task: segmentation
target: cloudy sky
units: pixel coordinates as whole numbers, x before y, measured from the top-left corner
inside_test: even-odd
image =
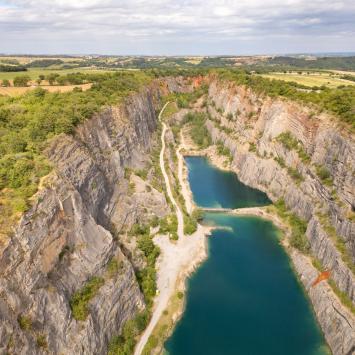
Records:
[[[0,53],[29,53],[46,54],[62,53],[79,54],[98,53],[107,54],[145,54],[174,55],[197,54],[245,54],[319,52],[343,52],[355,51],[355,0],[148,0],[0,0]]]

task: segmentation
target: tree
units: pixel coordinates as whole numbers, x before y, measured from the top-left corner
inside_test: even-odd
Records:
[[[24,87],[28,85],[28,82],[32,79],[27,75],[21,75],[23,76],[19,76],[15,77],[13,82],[15,87]]]
[[[56,80],[59,76],[59,74],[53,73],[49,73],[51,74],[47,75],[47,79],[50,85],[53,85]]]
[[[2,81],[2,86],[5,87],[9,87],[10,85],[10,84],[9,80],[5,79],[3,80]]]

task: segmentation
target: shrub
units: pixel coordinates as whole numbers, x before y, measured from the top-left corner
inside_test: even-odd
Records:
[[[228,121],[232,121],[233,119],[233,114],[232,113],[228,113],[226,117],[226,118]]]
[[[217,152],[219,155],[223,155],[227,157],[230,162],[232,162],[233,158],[232,154],[229,148],[225,146],[224,145],[222,141],[217,141]]]
[[[147,178],[148,171],[143,169],[139,169],[141,170],[138,170],[134,173],[138,176],[144,180],[148,179]]]
[[[284,200],[280,199],[273,204],[276,208],[278,215],[288,223],[291,227],[291,231],[290,244],[302,252],[306,254],[308,253],[310,247],[309,243],[305,234],[307,229],[307,222],[288,210],[284,201]]]
[[[154,244],[150,235],[146,234],[141,236],[138,240],[137,244],[139,248],[144,254],[147,265],[144,269],[137,271],[137,279],[140,285],[140,287],[143,293],[148,307],[152,307],[153,299],[156,293],[156,273],[155,266],[156,260],[160,253],[160,249]]]
[[[284,159],[281,157],[275,157],[274,160],[283,168],[285,168],[286,167]]]
[[[332,279],[329,279],[328,282],[331,287],[336,295],[338,296],[343,305],[344,305],[350,310],[353,315],[355,315],[355,307],[352,301],[346,293],[340,290]]]
[[[15,87],[26,87],[31,79],[28,75],[21,75],[23,76],[18,76],[14,78],[13,83]]]
[[[130,229],[129,234],[131,236],[144,235],[149,233],[149,226],[147,225],[136,223],[131,227],[131,231]]]
[[[290,150],[296,150],[301,160],[306,163],[310,161],[310,157],[309,156],[304,149],[301,142],[299,141],[294,137],[292,135],[289,131],[280,134],[276,139],[279,142],[287,149]]]
[[[28,316],[23,315],[19,315],[17,320],[19,325],[22,330],[31,330],[32,328],[32,319]]]
[[[304,179],[301,173],[296,169],[291,167],[287,167],[288,174],[289,174],[294,181],[298,184],[303,181],[304,181]]]
[[[190,235],[194,233],[197,229],[197,223],[195,219],[187,215],[185,216],[184,217],[184,234]]]
[[[330,186],[333,184],[333,180],[332,179],[329,171],[326,167],[322,166],[317,166],[316,168],[316,172],[319,178],[321,179],[322,183],[328,186]]]
[[[4,79],[3,81],[2,79],[2,86],[5,87],[10,87],[10,81],[8,79]]]
[[[42,334],[40,335],[38,335],[36,339],[36,343],[38,347],[45,349],[47,349],[48,345],[47,343],[46,336]]]
[[[198,222],[202,221],[204,217],[204,211],[202,209],[196,208],[195,208],[192,213],[192,218],[193,218]]]
[[[108,348],[108,355],[129,355],[133,354],[134,349],[136,342],[136,338],[145,328],[148,322],[149,318],[149,313],[145,311],[140,313],[133,319],[127,321],[123,327],[122,334],[113,337],[110,342]]]
[[[107,268],[106,268],[108,276],[111,278],[115,277],[118,273],[121,268],[123,267],[123,263],[121,260],[120,264],[116,258],[112,258],[107,265]]]
[[[210,135],[205,125],[206,119],[207,121],[207,116],[203,113],[193,113],[189,112],[183,119],[182,123],[189,123],[191,127],[190,132],[191,137],[197,146],[202,149],[207,148],[212,142]]]
[[[72,297],[70,301],[71,311],[72,309],[73,317],[77,320],[84,321],[87,317],[89,312],[88,305],[91,299],[94,298],[97,293],[104,283],[104,279],[100,277],[92,277],[85,285],[82,289],[75,292]]]

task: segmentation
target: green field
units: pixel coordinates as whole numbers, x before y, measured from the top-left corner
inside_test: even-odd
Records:
[[[291,82],[295,82],[299,84],[311,87],[316,86],[326,86],[330,88],[335,88],[341,85],[355,85],[355,82],[347,80],[341,79],[339,74],[335,73],[327,72],[303,72],[300,74],[297,72],[287,73],[276,73],[262,74],[263,77],[270,79],[274,79],[286,81]]]
[[[112,70],[104,70],[88,68],[61,69],[38,68],[31,68],[26,71],[20,72],[0,72],[0,80],[2,80],[6,79],[11,80],[15,78],[16,76],[27,75],[33,80],[37,79],[40,74],[47,75],[51,73],[56,73],[61,75],[65,75],[65,74],[82,72],[91,73],[100,73],[114,71]]]

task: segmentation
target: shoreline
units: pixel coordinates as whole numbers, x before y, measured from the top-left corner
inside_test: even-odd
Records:
[[[177,323],[181,318],[184,312],[186,305],[186,296],[188,280],[196,270],[208,257],[208,242],[207,237],[215,227],[205,226],[198,223],[198,230],[191,236],[185,236],[185,238],[193,238],[196,233],[200,241],[200,246],[196,249],[197,253],[187,260],[185,264],[181,264],[172,292],[170,296],[165,310],[167,314],[163,312],[152,333],[160,334],[156,346],[152,347],[153,353],[160,353],[164,348],[165,341],[171,336]],[[308,256],[303,255],[289,245],[289,237],[291,233],[290,227],[272,210],[272,205],[260,207],[249,207],[231,210],[223,213],[228,213],[241,216],[254,216],[262,218],[271,222],[281,231],[282,235],[279,241],[289,258],[290,264],[295,274],[296,278],[302,287],[304,293],[310,303],[315,319],[317,319],[316,310],[313,303],[310,288],[310,281],[305,279],[303,272],[299,269],[299,264],[302,263],[303,267],[307,267],[308,274],[312,275],[311,282],[316,278],[317,272]],[[225,157],[218,154],[215,146],[211,146],[203,150],[199,150],[185,142],[185,137],[181,131],[181,142],[176,151],[178,158],[178,177],[185,203],[186,209],[190,213],[196,205],[193,200],[193,195],[188,180],[188,173],[186,164],[184,161],[184,156],[203,156],[208,158],[211,164],[222,170],[227,171],[234,172],[229,161]],[[158,261],[158,265],[157,275],[161,270],[163,275],[166,273],[163,262]],[[142,353],[147,353],[146,350],[149,340]],[[165,328],[163,335],[159,328]],[[322,287],[330,287],[322,282]],[[157,237],[156,243],[160,246],[159,241]],[[182,297],[175,297],[180,294]]]
[[[271,222],[279,229],[282,235],[279,240],[280,244],[289,258],[289,263],[302,290],[310,305],[311,310],[315,319],[324,338],[329,354],[333,352],[319,317],[320,303],[316,301],[319,295],[323,296],[332,293],[334,301],[333,307],[340,309],[344,309],[340,300],[334,293],[332,289],[326,280],[319,282],[316,288],[313,285],[314,281],[319,277],[319,272],[313,264],[312,258],[308,255],[303,254],[290,245],[291,227],[281,219],[274,210],[273,204],[261,207],[250,207],[235,209],[228,211],[223,211],[223,213],[242,216],[254,216],[262,218]],[[218,154],[215,146],[211,146],[203,150],[192,149],[186,151],[186,156],[199,156],[206,157],[212,165],[222,170],[236,173],[232,168],[231,163]],[[348,310],[344,311],[349,314]]]
[[[166,174],[163,156],[165,147],[165,128],[162,133],[162,149],[160,155],[160,165],[168,192],[168,196],[172,200],[178,219],[178,233],[179,237],[176,242],[171,242],[167,235],[158,235],[154,236],[154,243],[160,248],[161,253],[157,261],[156,269],[157,273],[157,292],[154,302],[151,319],[147,327],[141,335],[137,343],[134,353],[136,355],[151,353],[155,353],[163,349],[163,345],[165,341],[169,336],[183,313],[185,306],[185,297],[188,279],[202,262],[208,257],[208,250],[207,237],[214,228],[209,226],[198,224],[196,232],[191,235],[184,235],[183,230],[183,217],[180,209],[172,195],[169,180]],[[187,178],[186,169],[182,156],[179,151],[179,146],[176,151],[179,160],[178,169],[179,183],[181,187],[187,210],[191,212],[194,205],[192,195]]]

